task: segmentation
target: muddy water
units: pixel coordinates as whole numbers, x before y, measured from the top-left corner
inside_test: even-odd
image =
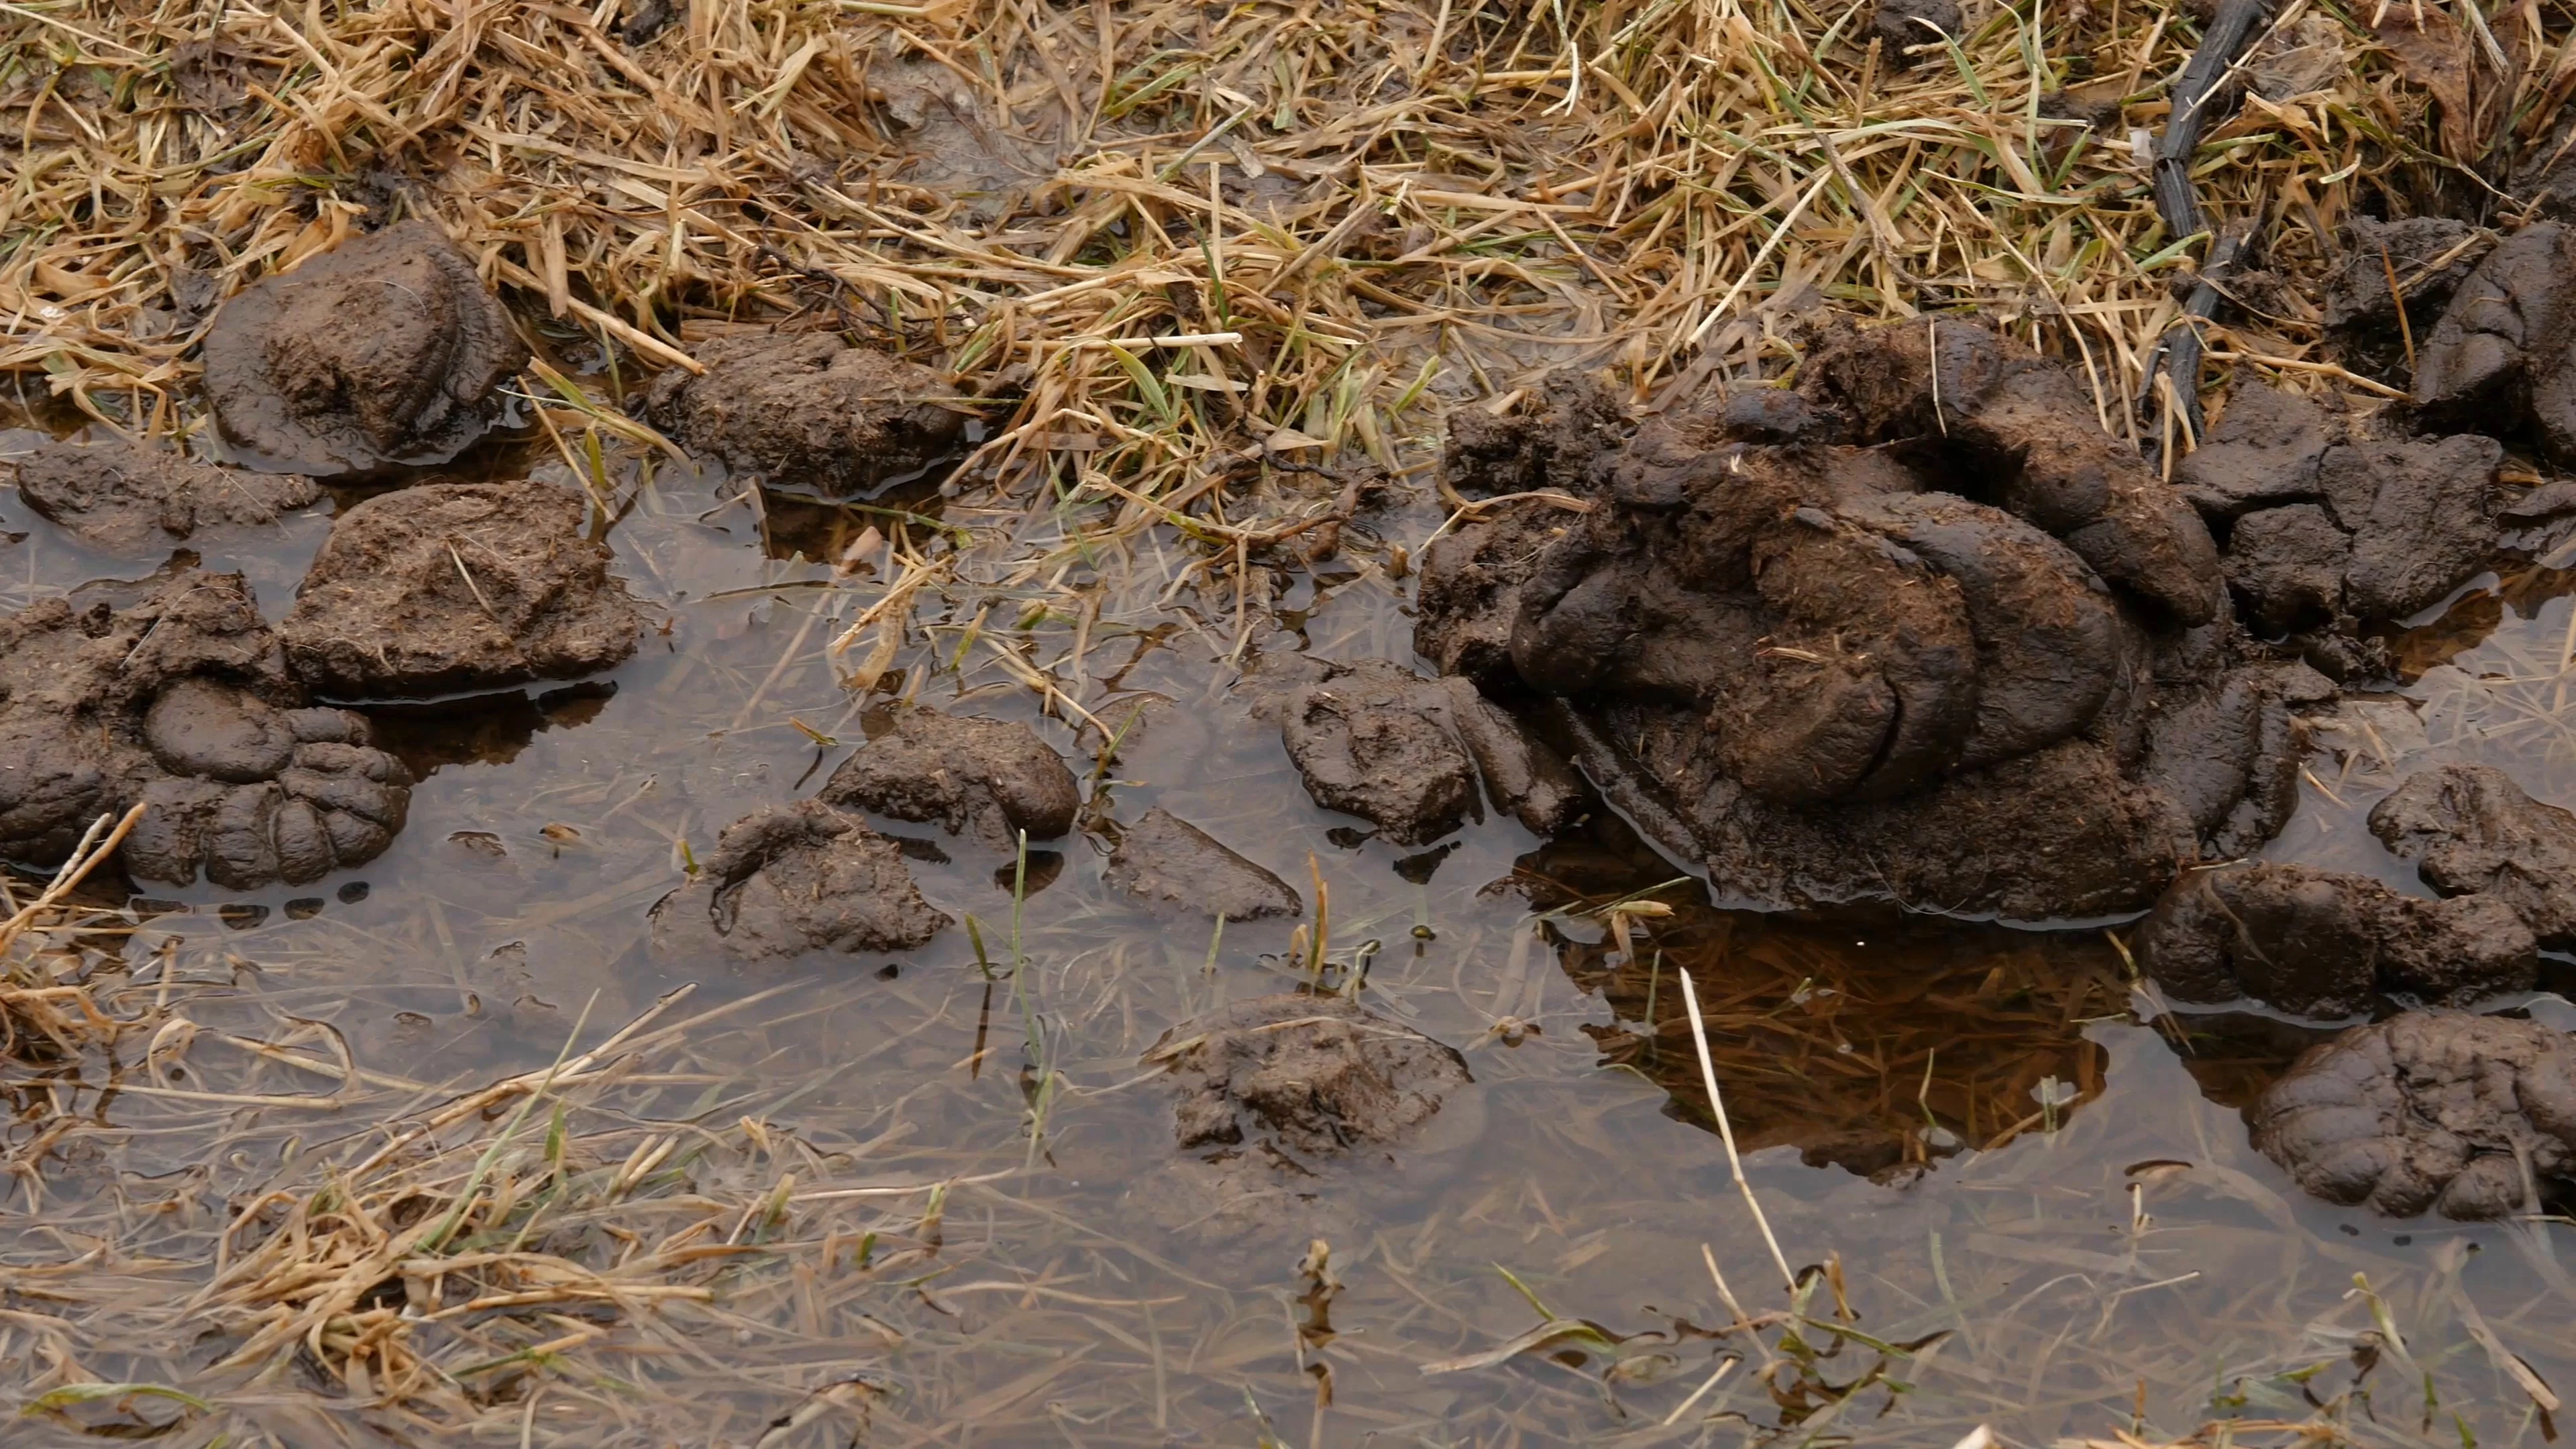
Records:
[[[893,1185],[950,1180],[938,1266],[769,1316],[724,1317],[686,1353],[620,1365],[654,1408],[623,1427],[526,1410],[532,1442],[746,1443],[821,1383],[868,1383],[877,1443],[1729,1442],[1769,1429],[1799,1440],[1948,1445],[1982,1422],[2018,1442],[2336,1414],[2369,1439],[2530,1440],[2530,1403],[2466,1326],[2470,1314],[2553,1383],[2576,1384],[2560,1228],[2392,1224],[2302,1201],[2246,1144],[2236,1108],[2301,1036],[2266,1024],[2162,1021],[2108,937],[1883,917],[1809,923],[1718,912],[1614,821],[1551,843],[1500,817],[1423,852],[1372,840],[1307,800],[1278,745],[1224,688],[1239,647],[1410,658],[1402,592],[1369,539],[1263,593],[1182,577],[1197,557],[1155,537],[1078,549],[1070,531],[1102,516],[900,494],[898,516],[748,496],[720,477],[623,459],[600,525],[633,588],[668,620],[629,665],[585,685],[385,713],[386,734],[424,777],[395,847],[361,872],[242,900],[204,887],[152,905],[123,953],[135,973],[206,984],[196,1016],[255,1035],[301,1017],[335,1026],[359,1064],[438,1088],[540,1067],[690,981],[699,1005],[760,996],[686,1042],[644,1115],[718,1130],[754,1116]],[[869,528],[930,534],[920,514],[994,535],[922,601],[895,683],[930,704],[1033,723],[1122,820],[1163,805],[1297,885],[1329,896],[1328,977],[1465,1054],[1478,1082],[1466,1124],[1418,1160],[1290,1186],[1243,1221],[1214,1222],[1171,1181],[1168,1106],[1136,1059],[1177,1020],[1308,979],[1286,921],[1212,930],[1150,918],[1106,890],[1093,838],[1040,844],[1025,865],[922,835],[912,869],[935,904],[974,923],[915,953],[761,975],[648,952],[644,914],[733,818],[810,791],[871,727],[871,703],[843,688],[829,644],[882,590],[880,555],[833,566]],[[2576,756],[2563,707],[2571,601],[2523,569],[2403,639],[2419,677],[2358,736],[2331,737],[2276,855],[2381,870],[2359,817],[2406,767],[2455,756],[2501,762],[2541,798],[2576,804]],[[245,1107],[226,1143],[174,1131],[151,1096],[75,1097],[129,1135],[52,1188],[58,1215],[191,1182],[220,1195],[299,1143],[363,1135],[370,1124],[325,1110]],[[1685,970],[1699,990],[1745,1176],[1790,1269],[1826,1263],[1856,1330],[1764,1365],[1712,1275],[1756,1316],[1787,1296],[1710,1113],[1680,1001]],[[7,604],[147,571],[83,553],[1,496]],[[1094,776],[1092,747],[1021,682],[1032,667],[1103,719],[1141,690],[1178,700],[1180,717]],[[209,565],[242,567],[278,613],[328,524],[321,510]],[[1632,894],[1674,907],[1623,942],[1579,904]],[[94,1374],[167,1383],[185,1367],[101,1347]],[[1549,1317],[1592,1320],[1607,1336],[1498,1353]],[[330,1438],[370,1442],[399,1430],[323,1397]],[[1439,516],[1421,508],[1377,520],[1378,542],[1418,546]],[[1330,1243],[1331,1291],[1298,1269],[1314,1238]]]

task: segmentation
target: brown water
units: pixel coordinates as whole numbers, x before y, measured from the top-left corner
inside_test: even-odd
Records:
[[[2563,1225],[2394,1224],[2304,1201],[2247,1145],[2237,1109],[2303,1034],[2158,1022],[2108,938],[1888,917],[1813,923],[1718,912],[1614,822],[1550,843],[1499,817],[1423,853],[1368,839],[1307,800],[1276,741],[1226,690],[1236,647],[1411,658],[1402,596],[1379,544],[1419,545],[1438,514],[1400,511],[1238,618],[1233,580],[1182,581],[1199,556],[1165,537],[1083,544],[1107,513],[908,496],[902,504],[983,539],[921,603],[889,684],[939,706],[1030,722],[1087,775],[1092,749],[1023,682],[1033,668],[1098,716],[1145,689],[1179,700],[1183,716],[1098,781],[1117,818],[1162,804],[1329,903],[1335,981],[1366,962],[1360,999],[1467,1053],[1481,1127],[1433,1160],[1317,1182],[1247,1231],[1198,1222],[1171,1188],[1168,1105],[1137,1059],[1168,1026],[1217,1003],[1297,986],[1287,921],[1211,930],[1148,918],[1105,889],[1091,838],[1034,850],[1016,927],[1028,967],[1009,979],[1013,865],[958,844],[912,867],[935,904],[978,923],[998,984],[961,928],[916,953],[758,976],[649,954],[644,914],[733,818],[812,790],[870,725],[827,648],[885,582],[828,566],[869,528],[931,531],[887,514],[747,498],[721,478],[624,459],[612,479],[619,568],[669,625],[603,681],[384,718],[389,737],[425,776],[395,847],[360,873],[250,899],[179,890],[102,968],[181,995],[198,1025],[273,1040],[327,1022],[361,1067],[417,1085],[335,1107],[331,1087],[200,1040],[177,1081],[198,1091],[306,1096],[223,1108],[146,1090],[148,1062],[52,1086],[52,1106],[96,1123],[0,1213],[0,1269],[21,1269],[0,1307],[0,1363],[64,1342],[42,1290],[160,1253],[194,1254],[251,1193],[396,1114],[599,1040],[687,981],[690,1011],[745,1001],[656,1055],[592,1125],[739,1143],[743,1118],[800,1143],[797,1236],[883,1230],[910,1255],[881,1273],[847,1248],[669,1319],[551,1402],[541,1374],[485,1384],[524,1443],[749,1444],[828,1384],[868,1409],[868,1443],[1193,1444],[1848,1442],[1948,1445],[1984,1422],[2012,1441],[2186,1433],[2210,1418],[2334,1421],[2356,1442],[2532,1443],[2550,1432],[2467,1323],[2471,1314],[2550,1382],[2576,1386],[2576,1286],[2558,1263]],[[2382,872],[2359,817],[2406,767],[2455,756],[2500,762],[2540,797],[2575,804],[2562,586],[2517,574],[2408,638],[2428,672],[2380,713],[2377,745],[2331,736],[2278,855]],[[294,1371],[251,1383],[196,1378],[212,1351],[73,1333],[86,1377],[192,1387],[219,1412],[179,1417],[166,1442],[424,1443],[422,1426]],[[1828,1263],[1854,1332],[1772,1355],[1738,1334],[1709,1264],[1750,1314],[1785,1307],[1787,1291],[1713,1128],[1680,1000],[1682,971],[1697,984],[1745,1173],[1791,1268]],[[84,554],[1,497],[7,605],[146,569]],[[278,612],[327,523],[309,516],[235,557]],[[1581,904],[1636,891],[1678,908],[1620,946]],[[1543,1321],[1539,1306],[1607,1333],[1494,1354]],[[854,1419],[837,1408],[764,1443],[849,1442]],[[84,1437],[41,1417],[0,1428],[11,1446]],[[776,1174],[709,1149],[701,1173]],[[1320,1236],[1338,1292],[1299,1271]]]

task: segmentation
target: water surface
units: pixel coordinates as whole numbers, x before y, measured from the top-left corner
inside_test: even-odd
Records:
[[[1441,518],[1422,504],[1376,518],[1334,559],[1236,578],[1155,530],[1107,539],[1110,510],[900,492],[871,512],[749,492],[720,476],[628,457],[597,479],[600,530],[658,623],[633,661],[597,681],[377,712],[387,740],[423,774],[406,831],[365,870],[251,897],[159,888],[102,971],[181,996],[202,1036],[173,1076],[140,1059],[48,1087],[54,1104],[99,1125],[9,1204],[7,1267],[53,1271],[111,1237],[119,1254],[203,1250],[210,1226],[311,1157],[383,1136],[383,1121],[599,1040],[686,983],[689,1013],[737,1005],[655,1049],[587,1118],[624,1141],[689,1140],[699,1190],[793,1182],[775,1273],[750,1263],[706,1304],[675,1303],[550,1401],[545,1372],[489,1372],[467,1387],[538,1442],[843,1443],[864,1412],[871,1443],[1259,1444],[1838,1441],[1948,1445],[1982,1422],[2014,1441],[2187,1434],[2211,1419],[2338,1422],[2353,1441],[2529,1442],[2549,1432],[2488,1342],[2576,1385],[2560,1224],[2391,1223],[2305,1201],[2248,1146],[2238,1109],[2311,1034],[2269,1022],[2167,1018],[2106,931],[2042,933],[1881,913],[1808,921],[1710,910],[1696,881],[1609,820],[1549,842],[1498,816],[1428,850],[1397,848],[1310,804],[1276,741],[1227,686],[1248,652],[1412,656],[1387,544],[1419,545]],[[755,972],[648,951],[644,916],[732,819],[809,792],[901,697],[1036,726],[1113,819],[1163,805],[1297,885],[1309,916],[1226,928],[1152,918],[1103,887],[1097,838],[1039,843],[1021,863],[894,822],[935,905],[972,921],[917,952]],[[1320,983],[1463,1050],[1480,1125],[1424,1158],[1291,1186],[1247,1228],[1200,1214],[1173,1184],[1168,1099],[1138,1059],[1170,1026],[1222,1002]],[[2399,642],[2414,682],[2318,745],[2299,815],[2269,853],[2413,882],[2379,854],[2360,817],[2408,768],[2455,757],[2501,764],[2539,797],[2573,805],[2565,576],[2513,566]],[[220,1388],[226,1410],[283,1442],[401,1442],[419,1427],[311,1371]],[[86,554],[0,496],[8,604],[151,570]],[[846,687],[878,636],[831,647],[900,571],[891,539],[942,565],[874,691]],[[215,1032],[308,1045],[334,1034],[382,1090],[347,1108],[321,1082],[213,1042]],[[243,568],[278,613],[327,526],[328,504],[208,566]],[[93,1379],[188,1385],[211,1349],[71,1336]],[[1715,1073],[1776,1260],[1717,1133],[1680,998],[1687,971],[1709,1020]],[[1178,702],[1177,718],[1099,768],[1097,730],[1148,691]],[[0,1324],[0,1357],[59,1344],[22,1273]],[[1728,1331],[1790,1304],[1782,1260],[1838,1334]],[[1302,953],[1320,886],[1331,902],[1321,982]],[[1624,949],[1598,905],[1649,901]],[[1550,1317],[1596,1326],[1501,1353]],[[11,1443],[80,1437],[36,1418]],[[584,486],[542,454],[537,479]]]

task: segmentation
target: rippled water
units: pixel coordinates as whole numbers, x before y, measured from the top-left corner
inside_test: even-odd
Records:
[[[882,555],[832,567],[867,529],[933,532],[918,518],[750,497],[720,478],[627,460],[610,480],[618,568],[668,623],[604,680],[382,717],[423,780],[395,847],[360,873],[241,901],[204,887],[149,909],[122,953],[136,979],[190,982],[198,1021],[256,1036],[327,1021],[361,1066],[436,1093],[553,1062],[578,1020],[587,1043],[691,981],[693,1009],[758,997],[694,1031],[619,1110],[715,1133],[753,1117],[891,1185],[952,1181],[932,1268],[809,1283],[620,1368],[644,1393],[620,1443],[749,1443],[818,1385],[857,1375],[871,1385],[874,1443],[1730,1442],[1768,1426],[1795,1441],[1949,1444],[1982,1422],[2016,1441],[2186,1433],[2211,1418],[2341,1421],[2355,1441],[2534,1442],[2544,1428],[2480,1335],[2576,1386],[2562,1226],[2393,1224],[2303,1201],[2248,1145],[2236,1108],[2306,1036],[2260,1023],[2161,1023],[2109,938],[1875,916],[1815,923],[1718,912],[1614,822],[1550,843],[1496,817],[1426,853],[1370,840],[1307,800],[1276,741],[1226,689],[1237,648],[1410,658],[1404,592],[1370,539],[1246,599],[1169,539],[1078,545],[1075,512],[905,493],[898,507],[985,537],[922,602],[897,663],[922,701],[1031,724],[1090,777],[1095,740],[1039,710],[1031,670],[1115,727],[1118,701],[1151,690],[1181,703],[1181,719],[1092,779],[1117,819],[1168,807],[1330,905],[1335,980],[1366,962],[1362,1000],[1467,1053],[1481,1126],[1446,1149],[1284,1194],[1249,1231],[1204,1222],[1171,1187],[1169,1104],[1137,1059],[1169,1026],[1217,1003],[1297,986],[1289,921],[1210,929],[1148,917],[1105,889],[1089,837],[1033,850],[1017,927],[1030,969],[996,989],[964,928],[915,953],[763,975],[650,955],[644,914],[733,818],[811,791],[872,724],[827,647],[882,591]],[[2403,878],[2359,825],[2404,769],[2447,757],[2499,762],[2539,797],[2573,805],[2565,578],[2518,568],[2399,642],[2417,681],[2318,752],[2300,814],[2270,853]],[[213,1199],[303,1147],[367,1134],[366,1113],[246,1103],[212,1143],[166,1097],[80,1090],[58,1102],[119,1129],[10,1204],[11,1265],[75,1257],[100,1204]],[[1715,1134],[1679,996],[1684,970],[1699,990],[1746,1175],[1790,1268],[1832,1263],[1808,1311],[1846,1304],[1855,1332],[1765,1373],[1712,1274],[1754,1316],[1786,1305],[1780,1273]],[[915,876],[1000,959],[1014,928],[1013,864],[950,841]],[[2,497],[8,604],[148,570],[84,554]],[[253,1387],[285,1442],[399,1441],[404,1428],[290,1378]],[[328,524],[320,510],[209,566],[242,567],[277,614]],[[189,1370],[165,1345],[100,1346],[91,1373],[170,1383]],[[201,1043],[191,1059],[211,1090],[311,1091]],[[1677,914],[1643,919],[1628,952],[1580,905],[1642,891]],[[1377,543],[1419,544],[1440,518],[1421,506],[1374,520]],[[1543,1321],[1540,1308],[1606,1332],[1494,1354]],[[524,1414],[534,1442],[601,1428],[552,1418],[540,1391]],[[1298,1268],[1313,1238],[1330,1243],[1331,1294]],[[0,1438],[34,1444],[71,1431],[26,1421]]]

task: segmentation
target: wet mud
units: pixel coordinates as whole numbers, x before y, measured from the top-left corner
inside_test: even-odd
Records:
[[[2443,421],[2478,421],[2481,426],[2529,431],[2546,454],[2561,460],[2576,455],[2576,356],[2571,356],[2570,304],[2576,304],[2576,234],[2558,222],[2539,222],[2502,241],[2462,280],[2436,325],[2425,338],[2416,363],[2411,399],[2426,418]]]
[[[1879,43],[1886,61],[1893,65],[1911,65],[1919,48],[1937,48],[1960,36],[1962,12],[1954,0],[1879,0],[1870,17],[1870,35]]]
[[[1311,1174],[1324,1162],[1351,1152],[1392,1146],[1442,1110],[1448,1095],[1472,1082],[1465,1063],[1456,1051],[1341,999],[1291,993],[1249,1001],[1175,1027],[1146,1054],[1148,1063],[1167,1063],[1176,1100],[1174,1138],[1181,1149],[1245,1159],[1264,1169]]]
[[[1483,801],[1541,834],[1571,824],[1586,801],[1581,781],[1555,751],[1459,680],[1429,680],[1387,659],[1365,659],[1339,663],[1304,655],[1264,656],[1249,677],[1256,716],[1276,721],[1282,745],[1316,804],[1369,821],[1387,840],[1400,845],[1426,845],[1483,816]]]
[[[2494,243],[2475,226],[2454,218],[2427,216],[2384,221],[2364,215],[2348,219],[2339,238],[2343,257],[2326,283],[2322,309],[2324,325],[2342,334],[2349,345],[2372,346],[2381,336],[2400,343],[2394,361],[2402,362],[2403,336],[2428,335],[2465,279]],[[2402,304],[2406,327],[2397,326]]]

